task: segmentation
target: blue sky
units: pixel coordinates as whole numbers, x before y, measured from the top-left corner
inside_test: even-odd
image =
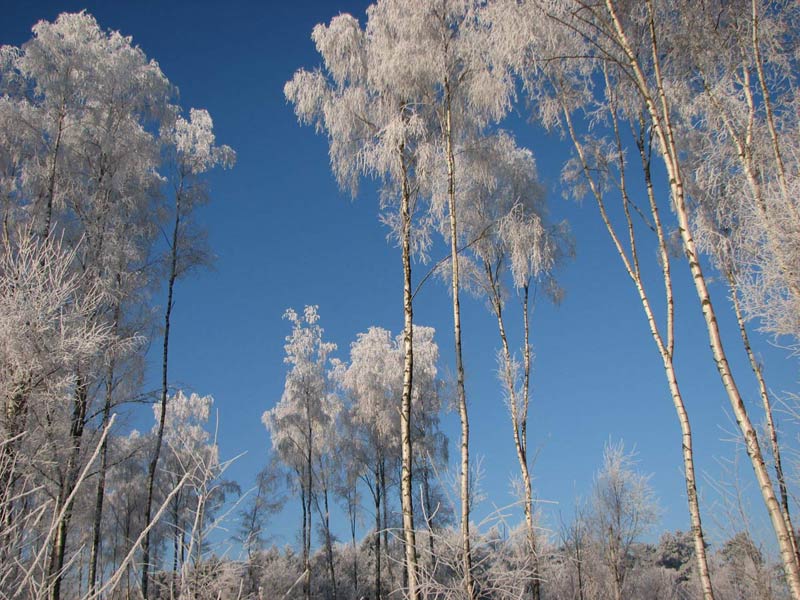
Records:
[[[217,139],[238,151],[236,168],[210,176],[212,203],[199,213],[218,259],[214,269],[178,282],[171,343],[171,383],[215,397],[222,454],[229,457],[245,452],[228,473],[246,489],[264,462],[269,441],[260,416],[280,398],[284,378],[283,343],[290,326],[280,318],[286,308],[318,303],[328,339],[337,343],[343,359],[356,334],[375,324],[399,333],[402,326],[402,275],[399,250],[386,240],[386,229],[379,223],[375,189],[366,185],[354,201],[338,190],[328,168],[327,141],[298,123],[283,97],[282,86],[298,67],[314,68],[319,61],[310,38],[312,26],[345,11],[363,20],[366,2],[121,2],[56,1],[22,3],[3,0],[0,43],[21,44],[30,37],[30,27],[39,19],[53,20],[60,12],[87,9],[104,28],[118,29],[133,39],[179,89],[182,106],[208,108],[214,120]],[[538,455],[533,472],[538,496],[546,501],[544,525],[556,529],[559,510],[568,518],[576,496],[587,496],[606,441],[621,439],[637,450],[640,470],[653,474],[652,482],[663,509],[662,529],[688,528],[681,465],[680,434],[658,357],[636,297],[591,201],[580,204],[563,200],[558,186],[560,165],[569,152],[565,142],[527,125],[523,105],[508,123],[522,143],[533,150],[550,199],[552,218],[569,220],[576,243],[576,256],[560,273],[567,297],[558,308],[543,300],[534,308],[532,340],[535,356],[529,438]],[[509,479],[518,472],[508,416],[499,394],[494,356],[498,343],[495,322],[481,301],[463,299],[465,365],[471,416],[473,457],[482,457],[488,503],[478,509],[478,517],[511,501]],[[684,262],[675,265],[678,320],[677,337],[678,371],[694,430],[697,471],[719,477],[718,459],[733,458],[727,400],[714,368],[700,312]],[[451,307],[446,287],[432,280],[420,291],[414,313],[418,323],[435,326],[441,351],[441,371],[452,371]],[[758,336],[754,346],[766,365],[769,384],[776,391],[797,390],[797,360]],[[758,421],[756,386],[739,347],[723,289],[715,284],[713,291],[742,387]],[[289,508],[273,527],[276,542],[292,542],[299,519]],[[713,527],[714,490],[701,480],[705,523]],[[453,445],[457,442],[457,418],[452,414],[444,420]],[[158,361],[154,355],[149,379],[156,388]],[[758,499],[753,498],[754,519],[763,519]],[[743,480],[754,489],[752,472],[747,468]],[[428,270],[423,266],[416,269],[415,280]]]

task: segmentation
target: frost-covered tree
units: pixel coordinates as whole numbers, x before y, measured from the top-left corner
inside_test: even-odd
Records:
[[[528,415],[530,399],[531,357],[529,318],[529,289],[541,284],[547,294],[557,300],[560,292],[552,274],[563,256],[569,251],[564,225],[552,226],[547,223],[543,194],[532,153],[517,146],[509,134],[501,132],[478,140],[456,157],[458,171],[464,173],[461,197],[465,208],[462,220],[462,244],[469,247],[470,252],[463,259],[468,285],[479,295],[486,298],[497,321],[501,347],[498,358],[501,383],[511,418],[514,444],[522,479],[523,507],[532,562],[531,597],[538,600],[540,596],[537,563],[537,545],[533,516],[531,479],[528,462]],[[523,343],[520,363],[511,350],[506,329],[506,292],[507,278],[520,299],[523,328]]]
[[[359,334],[356,341],[351,344],[349,364],[338,366],[336,373],[339,384],[350,401],[349,420],[358,439],[356,459],[363,464],[362,476],[374,500],[375,529],[373,541],[375,558],[374,573],[375,598],[383,598],[381,577],[381,534],[389,525],[381,518],[381,507],[385,508],[388,501],[386,490],[387,467],[391,468],[398,455],[398,440],[395,433],[398,426],[397,400],[402,393],[402,356],[397,350],[390,332],[382,328],[372,327],[365,333]]]
[[[800,598],[800,569],[788,529],[766,466],[756,431],[746,407],[728,360],[706,276],[700,260],[700,251],[695,237],[696,229],[691,218],[692,210],[682,157],[683,144],[678,134],[678,109],[687,99],[668,77],[669,71],[680,52],[665,54],[661,51],[664,43],[671,44],[670,33],[676,30],[680,12],[672,4],[648,1],[633,11],[623,11],[621,5],[609,1],[591,8],[588,12],[569,2],[562,3],[558,9],[566,22],[572,23],[577,31],[615,65],[614,76],[605,86],[624,85],[638,105],[652,131],[654,147],[665,166],[672,208],[676,217],[681,244],[703,314],[714,361],[741,433],[777,538],[788,580],[794,597]],[[701,31],[696,31],[689,39],[694,43],[705,41]],[[710,47],[708,51],[718,53],[719,49]]]
[[[562,177],[575,197],[580,199],[588,189],[595,200],[602,220],[626,272],[635,288],[656,347],[661,358],[671,397],[681,429],[681,444],[689,513],[694,537],[698,570],[705,597],[712,598],[713,593],[706,555],[695,473],[692,431],[675,366],[674,339],[675,315],[671,261],[668,239],[652,179],[651,162],[651,141],[641,116],[631,112],[610,85],[605,86],[606,102],[600,109],[606,111],[610,132],[601,139],[593,131],[582,136],[578,134],[569,100],[571,90],[554,84],[554,90],[562,109],[561,122],[575,147],[575,156],[564,168]],[[663,316],[658,315],[653,303],[652,290],[646,283],[647,266],[644,261],[643,243],[652,233],[656,234],[656,256],[661,274],[665,310]],[[626,120],[634,139],[641,169],[641,178],[637,178],[636,162],[631,166],[624,149],[622,127]],[[634,193],[631,180],[644,182],[646,197],[640,201]],[[619,200],[619,207],[614,212],[610,199]],[[621,211],[623,226],[617,225]]]
[[[769,333],[797,337],[800,330],[800,285],[798,233],[800,229],[800,205],[792,189],[797,172],[797,137],[799,122],[796,110],[798,77],[795,62],[799,39],[796,32],[800,11],[792,2],[775,5],[755,0],[742,0],[730,3],[715,2],[705,6],[691,20],[681,10],[675,17],[674,43],[682,49],[680,56],[665,64],[665,78],[681,87],[686,99],[680,106],[679,134],[690,151],[685,165],[693,199],[702,207],[694,215],[699,243],[736,276],[736,288],[748,317],[760,319]],[[681,72],[690,69],[696,74],[693,87],[677,79]]]
[[[316,491],[315,476],[317,454],[323,432],[332,425],[334,415],[330,409],[336,403],[330,392],[327,372],[329,367],[330,354],[336,349],[336,345],[323,340],[323,330],[320,324],[316,306],[306,306],[302,315],[290,309],[283,315],[292,325],[292,333],[286,337],[286,356],[284,360],[289,367],[281,400],[271,409],[264,413],[262,419],[271,437],[273,450],[283,463],[293,472],[300,495],[303,513],[302,536],[304,578],[304,596],[310,599],[311,567],[312,501]]]
[[[145,522],[149,522],[153,503],[153,489],[162,443],[169,387],[168,370],[170,323],[174,301],[174,289],[177,279],[193,268],[208,261],[202,237],[192,219],[194,209],[209,199],[203,175],[215,167],[231,168],[235,161],[235,153],[230,147],[216,144],[212,120],[207,110],[191,109],[189,121],[179,116],[167,136],[170,143],[172,178],[174,205],[172,212],[173,227],[165,260],[167,264],[167,300],[164,312],[160,422],[149,468],[148,498],[145,509]],[[149,539],[147,534],[143,546],[142,590],[144,598],[148,599]]]
[[[196,176],[219,162],[230,162],[232,152],[214,147],[210,120],[205,112],[188,122],[178,117],[178,108],[172,103],[173,89],[157,64],[120,32],[102,30],[90,14],[61,14],[54,23],[42,21],[33,28],[33,38],[19,48],[2,47],[0,65],[0,137],[5,144],[0,160],[3,236],[10,244],[16,223],[26,222],[43,238],[57,237],[62,245],[75,249],[71,268],[80,273],[88,294],[97,287],[103,294],[103,302],[87,317],[109,328],[120,341],[90,363],[77,365],[67,446],[73,449],[65,459],[51,462],[63,472],[54,477],[62,489],[61,496],[69,495],[84,456],[85,438],[105,429],[113,404],[123,398],[119,390],[133,390],[121,380],[136,381],[136,358],[142,348],[139,315],[145,291],[155,276],[150,258],[158,225],[158,206],[163,180],[159,172],[168,154],[176,166],[176,213],[188,214],[186,208],[202,197]],[[96,582],[108,447],[103,446],[95,501],[89,587]],[[53,597],[58,597],[69,521],[68,510],[52,552]],[[102,411],[90,409],[98,396],[102,398]],[[59,448],[58,435],[53,432],[53,448]]]
[[[244,506],[239,512],[239,528],[234,539],[241,544],[246,553],[247,565],[247,576],[249,580],[245,584],[245,593],[257,593],[256,585],[257,579],[253,570],[255,557],[257,553],[264,550],[267,542],[267,529],[268,519],[275,513],[281,509],[286,499],[279,491],[280,481],[283,475],[282,469],[276,458],[272,455],[266,466],[257,473],[255,484]]]
[[[565,109],[585,108],[595,123],[613,128],[612,113],[622,112],[634,122],[648,144],[645,148],[648,162],[650,149],[664,164],[666,176],[663,181],[668,190],[677,232],[704,319],[714,361],[746,445],[781,551],[794,596],[800,598],[800,577],[790,535],[766,467],[757,435],[728,361],[697,240],[697,226],[693,217],[694,207],[685,160],[690,149],[681,133],[682,108],[691,102],[694,82],[686,74],[695,72],[679,66],[687,54],[686,44],[706,48],[708,56],[719,55],[719,50],[686,11],[669,2],[649,1],[636,6],[609,1],[589,6],[580,2],[561,2],[501,3],[508,12],[501,26],[512,33],[509,39],[524,42],[508,54],[518,57],[542,77],[529,78],[527,88],[541,121],[547,125],[566,118]],[[606,145],[605,158],[618,156],[620,151],[614,135]],[[615,97],[616,107],[601,124],[598,119]],[[682,30],[681,22],[690,23],[691,35],[673,36]],[[730,25],[726,18],[713,22],[724,29]],[[698,561],[703,553],[700,538],[696,539]],[[709,579],[705,577],[706,598],[712,594]],[[693,515],[693,530],[697,530],[697,518]],[[668,335],[663,348],[670,348]],[[629,263],[635,268],[633,256]]]
[[[443,490],[437,476],[446,470],[449,456],[448,451],[449,439],[440,429],[440,415],[446,404],[446,392],[438,369],[439,349],[435,339],[435,330],[431,327],[416,325],[414,329],[414,387],[412,399],[413,421],[413,439],[415,470],[418,474],[420,505],[428,532],[428,547],[431,561],[435,556],[435,530],[447,523],[452,517],[449,504],[445,502]],[[401,336],[397,336],[394,343],[399,347],[401,343]]]
[[[670,65],[669,77],[676,78],[680,68],[696,71],[698,85],[685,91],[690,100],[681,105],[680,133],[689,151],[685,161],[691,196],[696,206],[692,214],[700,248],[709,254],[728,282],[742,340],[759,387],[780,496],[781,507],[796,555],[797,543],[789,511],[788,494],[775,420],[763,368],[754,355],[744,319],[759,320],[766,332],[798,338],[800,322],[800,246],[800,204],[789,189],[798,170],[796,146],[800,124],[792,105],[796,103],[797,74],[792,61],[800,42],[794,30],[800,16],[796,6],[785,4],[775,10],[759,2],[745,1],[730,4],[716,3],[703,7],[694,20],[679,19],[675,36],[685,50],[681,61]],[[704,33],[703,45],[688,40],[700,28]]]
[[[77,388],[75,373],[101,356],[115,340],[110,328],[91,319],[104,300],[100,289],[85,286],[85,279],[72,269],[76,251],[63,247],[59,239],[38,237],[29,226],[20,228],[4,241],[0,256],[0,326],[3,341],[0,349],[0,389],[3,405],[0,456],[0,518],[2,522],[4,563],[17,553],[25,554],[25,548],[40,533],[43,537],[34,543],[51,549],[46,571],[52,594],[57,596],[66,548],[66,537],[81,466],[78,427],[84,423],[82,415],[74,416],[73,401]],[[40,503],[45,514],[52,514],[52,521],[41,531],[28,522],[24,530],[17,530],[13,523],[23,524],[28,520],[29,502]],[[53,473],[58,477],[48,486],[33,478],[32,473]],[[63,470],[52,461],[63,461],[67,468]]]
[[[239,491],[237,485],[221,478],[229,463],[220,459],[216,437],[208,428],[213,398],[192,393],[188,395],[179,389],[169,400],[170,412],[164,420],[163,441],[166,445],[161,475],[166,492],[177,489],[181,481],[185,482],[173,496],[169,506],[169,535],[165,536],[168,546],[172,546],[172,571],[168,585],[170,597],[189,596],[197,597],[198,593],[207,590],[215,579],[206,567],[208,537],[218,524],[215,517],[229,495]],[[161,406],[157,404],[153,407],[154,417],[152,437],[157,438],[161,421]]]
[[[379,4],[370,8],[367,26],[363,30],[355,18],[345,14],[335,17],[329,25],[316,25],[312,35],[323,61],[323,69],[312,72],[300,69],[284,88],[287,99],[292,102],[299,121],[313,125],[328,136],[331,167],[338,183],[355,195],[360,177],[369,176],[382,182],[381,206],[384,222],[389,225],[400,245],[403,271],[404,354],[400,433],[402,458],[401,497],[409,594],[416,599],[415,582],[416,548],[412,499],[412,420],[413,342],[412,255],[414,251],[424,252],[428,244],[426,227],[418,225],[412,228],[418,202],[416,170],[420,145],[431,132],[422,112],[424,87],[406,71],[410,56],[397,50],[402,40],[391,15],[387,16]]]
[[[375,532],[373,540],[375,557],[374,584],[376,597],[382,596],[381,565],[381,533],[384,533],[383,550],[388,562],[393,560],[388,554],[388,484],[393,478],[394,467],[400,455],[399,441],[395,434],[400,416],[397,410],[398,401],[403,392],[404,335],[393,337],[389,331],[378,327],[374,327],[358,335],[356,341],[351,344],[349,362],[336,365],[335,376],[347,403],[347,430],[352,441],[353,458],[362,465],[358,472],[370,491],[374,502]],[[433,328],[416,325],[413,332],[414,346],[414,385],[412,403],[414,429],[411,433],[415,451],[415,460],[421,484],[427,492],[430,504],[431,461],[436,461],[446,443],[438,429],[438,416],[441,409],[440,383],[437,377],[438,347],[435,341]],[[425,511],[429,528],[432,523],[433,513],[429,504]]]
[[[398,33],[398,52],[414,59],[408,61],[409,76],[425,89],[424,95],[432,110],[432,118],[438,134],[428,146],[420,169],[425,175],[422,179],[424,193],[430,197],[432,214],[449,245],[451,266],[450,291],[452,300],[457,400],[461,425],[460,455],[462,552],[463,585],[466,596],[472,599],[474,592],[470,543],[470,499],[469,422],[462,355],[459,262],[461,232],[458,219],[464,218],[463,173],[457,171],[456,156],[470,146],[486,127],[500,120],[507,112],[515,92],[514,83],[504,56],[493,52],[482,18],[484,5],[472,2],[434,0],[415,3],[413,11],[401,2],[387,0],[377,4],[373,15],[383,13]]]
[[[596,474],[593,487],[591,524],[592,532],[601,549],[604,562],[611,575],[613,597],[617,600],[622,599],[629,563],[629,556],[636,541],[653,527],[657,519],[658,511],[652,488],[649,483],[649,477],[636,471],[632,452],[626,454],[623,443],[607,444],[604,450],[602,467]]]
[[[148,282],[148,272],[142,269],[156,229],[152,216],[159,180],[157,169],[160,159],[159,127],[170,119],[171,87],[155,62],[149,61],[127,36],[102,30],[90,14],[63,14],[53,23],[42,21],[33,28],[33,38],[18,48],[4,47],[0,77],[2,137],[8,145],[2,159],[3,236],[11,237],[14,223],[27,222],[43,237],[58,236],[62,244],[77,249],[72,268],[83,273],[85,286],[103,288],[104,300],[90,318],[110,325],[117,337],[135,339],[135,332],[125,331],[116,325],[127,317],[135,296]],[[77,384],[70,436],[75,458],[62,462],[65,472],[61,477],[66,494],[79,469],[80,451],[92,411],[88,410],[104,379],[113,379],[114,365],[136,352],[135,344],[115,347],[93,364],[83,364],[75,375]],[[102,493],[98,490],[95,529],[101,517]],[[102,430],[108,422],[110,410],[105,410],[97,429]],[[53,569],[63,560],[54,552]],[[106,393],[105,405],[110,404],[110,393]],[[105,472],[105,457],[99,470]],[[94,554],[98,543],[95,535]]]

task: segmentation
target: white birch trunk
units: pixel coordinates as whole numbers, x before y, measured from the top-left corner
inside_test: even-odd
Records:
[[[474,598],[474,588],[472,576],[471,544],[469,519],[470,515],[469,429],[469,424],[466,400],[461,342],[461,327],[459,293],[458,236],[455,191],[455,165],[452,135],[452,120],[449,83],[445,82],[446,101],[444,131],[448,178],[448,200],[452,273],[451,284],[454,332],[458,406],[461,429],[460,458],[461,529],[462,541],[462,563],[465,593],[468,598]]]
[[[795,600],[800,600],[800,572],[788,531],[765,464],[755,429],[752,424],[730,368],[722,341],[715,313],[690,226],[684,188],[672,126],[668,101],[661,77],[659,53],[656,38],[655,24],[652,19],[652,2],[646,0],[651,14],[650,31],[656,89],[660,110],[657,106],[643,72],[620,21],[612,0],[604,0],[617,41],[624,52],[650,118],[668,174],[673,207],[678,218],[680,235],[707,329],[712,353],[722,382],[744,440],[778,543],[788,585]]]

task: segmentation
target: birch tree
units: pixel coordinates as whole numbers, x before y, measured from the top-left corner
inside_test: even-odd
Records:
[[[153,489],[162,443],[169,387],[168,370],[170,324],[174,300],[174,289],[177,279],[191,269],[206,261],[202,240],[192,222],[192,214],[195,208],[208,200],[207,190],[202,175],[217,166],[225,168],[232,167],[235,161],[235,153],[230,147],[216,144],[212,120],[207,110],[191,109],[189,121],[179,116],[169,134],[174,171],[172,180],[174,204],[172,215],[173,224],[166,258],[167,268],[167,300],[164,312],[164,322],[161,379],[160,423],[148,472],[148,498],[145,508],[145,523],[150,521],[153,502]],[[143,547],[142,590],[144,598],[148,599],[148,584],[150,535],[145,536]]]
[[[620,85],[626,92],[627,103],[641,112],[647,128],[652,132],[654,150],[665,165],[671,206],[676,217],[682,247],[703,314],[713,357],[742,435],[778,540],[787,574],[795,597],[800,593],[800,580],[790,536],[765,465],[756,433],[729,365],[695,237],[696,229],[691,221],[691,206],[684,174],[681,140],[677,130],[679,109],[686,98],[668,77],[671,66],[680,61],[681,50],[666,54],[661,50],[672,41],[668,33],[678,29],[676,22],[679,11],[668,3],[648,2],[634,8],[609,1],[599,5],[567,2],[551,4],[534,3],[530,4],[532,18],[527,20],[529,29],[520,35],[524,37],[534,31],[541,33],[537,63],[569,81],[569,89],[578,91],[568,101],[587,102],[586,90],[594,89],[600,72],[605,74],[599,89],[605,97],[605,90]],[[539,104],[541,117],[546,124],[554,122],[562,111],[558,104],[546,101],[546,86],[532,87],[530,91]],[[703,35],[695,35],[691,38],[697,43]],[[580,58],[563,59],[564,54]],[[701,544],[696,537],[699,558]],[[537,22],[545,25],[537,29]]]
[[[465,263],[470,283],[475,292],[485,297],[497,321],[501,350],[498,357],[500,378],[506,402],[510,412],[514,444],[523,485],[523,507],[532,566],[529,590],[532,598],[538,600],[540,593],[537,538],[533,520],[532,487],[528,461],[528,421],[532,353],[530,344],[529,295],[531,287],[539,284],[551,298],[558,300],[560,291],[554,280],[553,271],[561,260],[570,250],[564,223],[553,227],[546,222],[544,198],[532,153],[517,146],[509,134],[502,132],[481,139],[459,156],[457,162],[458,170],[465,173],[463,197],[468,208],[462,221],[464,234],[461,243],[471,249]],[[520,300],[524,342],[521,351],[521,364],[512,352],[506,329],[506,278],[510,275],[512,285]]]
[[[577,198],[588,189],[595,200],[602,220],[626,272],[636,290],[654,342],[661,358],[671,397],[681,429],[681,442],[686,490],[699,578],[706,598],[713,598],[695,476],[692,431],[674,363],[674,338],[675,312],[668,235],[665,230],[652,179],[651,164],[651,142],[642,116],[637,119],[628,113],[629,127],[634,138],[640,161],[642,178],[646,191],[646,202],[640,201],[649,209],[643,209],[630,190],[636,171],[629,164],[625,156],[620,120],[625,116],[625,108],[621,107],[618,95],[608,83],[605,88],[609,123],[612,132],[608,138],[598,139],[590,135],[579,136],[563,89],[559,90],[563,112],[563,124],[574,146],[576,157],[565,167],[563,178]],[[661,317],[656,312],[644,273],[641,222],[648,231],[645,236],[655,233],[658,264],[661,271],[665,312]],[[617,227],[618,219],[609,205],[609,197],[618,192],[624,227]]]
[[[685,89],[686,100],[678,108],[682,119],[679,131],[685,147],[690,148],[686,169],[693,198],[704,209],[694,214],[699,240],[712,242],[703,247],[717,257],[725,249],[736,268],[737,291],[747,317],[760,319],[766,332],[796,337],[800,326],[800,274],[797,269],[800,216],[796,195],[790,191],[798,170],[796,144],[799,121],[795,109],[798,80],[795,63],[799,41],[795,30],[800,14],[793,3],[774,5],[752,0],[729,3],[713,3],[700,10],[692,22],[681,14],[676,16],[675,42],[683,51],[679,59],[666,64],[665,76],[672,83],[682,70],[695,70],[697,86]],[[728,248],[702,235],[701,216]],[[702,31],[702,41],[694,39]]]
[[[686,162],[690,192],[697,206],[692,215],[700,248],[709,254],[729,284],[731,299],[748,360],[757,379],[780,496],[781,509],[796,555],[797,542],[789,511],[788,492],[771,400],[763,369],[755,357],[747,330],[746,318],[760,320],[763,328],[773,334],[797,337],[797,319],[800,314],[800,276],[796,267],[800,258],[797,241],[800,230],[800,215],[796,195],[788,194],[792,176],[798,169],[794,147],[798,131],[798,116],[789,108],[796,101],[797,75],[791,65],[799,41],[792,28],[799,16],[795,6],[785,5],[774,11],[758,2],[741,2],[730,5],[712,5],[699,12],[694,23],[681,19],[677,36],[686,52],[684,68],[697,70],[698,90],[686,90],[692,101],[681,105],[681,134],[690,150]],[[698,28],[705,32],[705,44],[690,43],[689,38]]]
[[[417,79],[407,76],[408,57],[398,53],[397,49],[402,40],[391,15],[386,15],[380,4],[370,7],[365,30],[351,15],[339,15],[327,26],[318,24],[311,35],[323,60],[323,69],[311,73],[301,68],[283,89],[301,122],[311,124],[328,136],[331,167],[339,185],[348,188],[354,196],[361,176],[375,177],[382,182],[381,206],[384,221],[390,226],[400,246],[403,272],[404,356],[403,368],[404,376],[400,430],[402,459],[401,498],[406,555],[405,559],[410,597],[416,599],[416,547],[412,501],[411,403],[413,371],[412,253],[425,250],[428,240],[425,229],[412,228],[418,198],[415,172],[419,142],[427,135],[428,127],[420,111],[420,90]]]
[[[432,213],[449,245],[451,270],[450,291],[452,299],[457,401],[461,426],[460,462],[461,525],[464,593],[471,599],[475,594],[470,543],[470,504],[469,421],[462,355],[459,262],[459,207],[464,203],[461,194],[461,174],[456,171],[456,156],[485,128],[501,119],[508,110],[515,91],[508,65],[493,52],[487,38],[488,30],[482,23],[482,7],[476,3],[435,0],[416,4],[413,11],[406,10],[402,3],[389,1],[377,3],[376,10],[390,15],[401,36],[399,50],[414,57],[409,66],[414,69],[413,78],[426,88],[425,97],[430,105],[438,135],[430,144],[421,170],[425,173],[423,189],[431,199]]]
[[[170,113],[168,99],[172,89],[155,62],[150,62],[126,35],[101,30],[94,18],[85,13],[60,15],[54,23],[40,22],[33,28],[34,37],[19,48],[3,48],[2,86],[5,138],[16,147],[4,156],[4,237],[8,237],[13,223],[27,221],[45,238],[57,234],[61,242],[76,249],[72,268],[84,273],[84,285],[102,287],[106,298],[90,317],[100,322],[110,323],[115,335],[123,337],[117,325],[125,316],[120,307],[133,305],[136,292],[149,283],[141,268],[156,231],[151,216],[159,180],[156,171],[160,159],[158,138],[153,133]],[[53,461],[64,468],[58,478],[67,496],[80,469],[81,452],[97,382],[113,378],[113,364],[137,352],[136,339],[141,340],[134,329],[124,336],[127,343],[114,345],[102,360],[79,366],[69,435],[71,451],[64,461]],[[61,524],[51,563],[53,571],[61,571],[71,509]],[[104,430],[110,415],[108,390],[99,430]],[[97,493],[95,531],[102,511],[102,493]],[[53,595],[57,597],[60,578],[54,577]],[[105,446],[100,471],[105,473]],[[98,540],[96,532],[93,547],[96,555]]]
[[[588,37],[594,41],[620,65],[622,74],[630,81],[644,112],[648,116],[658,150],[666,168],[672,205],[677,218],[682,245],[704,317],[714,360],[744,440],[766,506],[777,538],[787,577],[794,597],[800,597],[800,572],[790,535],[765,464],[757,435],[730,367],[694,235],[695,230],[690,221],[690,209],[681,161],[679,141],[676,135],[675,113],[682,100],[666,83],[664,71],[671,61],[660,52],[664,34],[672,29],[671,24],[677,13],[673,8],[648,1],[636,11],[624,13],[612,1],[589,12],[591,17],[604,24],[601,29],[593,31]]]
[[[319,317],[316,306],[306,306],[302,315],[289,308],[283,316],[292,324],[292,332],[286,339],[286,356],[284,360],[289,367],[281,400],[274,407],[263,414],[262,419],[271,436],[273,449],[284,464],[293,471],[301,494],[303,518],[301,535],[302,539],[305,597],[310,598],[311,567],[310,558],[312,526],[312,498],[315,493],[315,457],[323,430],[331,425],[331,416],[328,404],[330,400],[327,373],[330,354],[336,349],[336,345],[323,340],[323,330],[319,323]]]
[[[615,444],[606,444],[603,455],[603,466],[595,477],[592,504],[593,508],[592,523],[594,534],[600,545],[605,563],[611,574],[613,597],[617,600],[621,600],[627,576],[629,555],[634,542],[654,525],[657,517],[657,510],[652,490],[647,477],[634,471],[633,454],[625,452],[622,442]]]

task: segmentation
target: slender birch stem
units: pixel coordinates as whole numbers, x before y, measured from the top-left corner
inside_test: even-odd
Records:
[[[411,408],[413,376],[413,304],[411,274],[411,252],[410,248],[411,226],[411,212],[410,205],[411,195],[408,178],[408,167],[405,155],[405,148],[401,145],[400,152],[401,169],[403,174],[401,196],[402,242],[402,260],[404,279],[404,319],[403,342],[404,352],[403,383],[401,409],[401,457],[402,461],[401,480],[401,502],[405,547],[405,560],[407,583],[407,592],[409,600],[418,600],[417,587],[418,583],[416,542],[413,513],[413,501],[411,424],[412,414]]]
[[[148,490],[147,503],[145,509],[145,523],[150,521],[153,500],[155,477],[161,450],[165,425],[168,394],[168,371],[170,320],[173,306],[174,285],[177,278],[177,262],[179,235],[182,207],[183,179],[176,194],[175,217],[171,243],[170,268],[168,281],[167,300],[164,317],[164,331],[162,361],[161,411],[155,449],[148,468]],[[150,532],[148,528],[143,544],[143,554],[141,587],[144,600],[148,600],[150,549]]]
[[[650,118],[659,143],[660,153],[664,161],[668,176],[673,207],[678,218],[680,235],[707,329],[712,353],[724,388],[728,396],[735,418],[740,429],[777,539],[786,576],[793,598],[800,600],[800,571],[788,531],[765,464],[755,429],[750,419],[730,368],[724,348],[715,312],[700,261],[699,254],[691,230],[677,148],[673,131],[669,103],[662,79],[660,67],[660,59],[651,0],[647,0],[647,6],[650,13],[649,25],[655,84],[655,94],[658,99],[658,106],[651,93],[650,86],[643,72],[637,56],[633,50],[615,8],[613,0],[605,0],[606,8],[611,19],[616,40],[623,51]]]
[[[564,117],[570,137],[581,161],[586,179],[595,198],[603,221],[628,275],[635,286],[653,338],[659,352],[673,403],[681,429],[684,476],[695,551],[696,565],[705,600],[713,600],[714,596],[708,565],[696,486],[696,477],[694,467],[692,437],[690,422],[683,400],[673,362],[674,324],[674,303],[666,242],[650,180],[649,165],[645,158],[643,146],[640,146],[651,211],[658,236],[660,254],[663,262],[662,271],[667,309],[667,341],[666,345],[660,331],[641,276],[636,251],[636,238],[630,212],[625,210],[626,221],[632,250],[629,258],[608,215],[602,194],[592,178],[585,152],[575,132],[569,112],[564,108]],[[627,208],[628,202],[624,194],[623,205]],[[619,135],[614,116],[615,130]]]
[[[449,215],[452,274],[452,299],[456,365],[458,406],[461,428],[461,442],[460,446],[461,460],[460,468],[461,494],[461,513],[462,561],[465,592],[468,598],[474,598],[474,586],[472,576],[472,563],[469,519],[470,515],[469,431],[469,422],[466,399],[462,353],[460,304],[459,300],[458,235],[455,190],[455,162],[454,157],[450,83],[445,80],[445,114],[444,133],[446,150],[448,181],[448,205]]]

